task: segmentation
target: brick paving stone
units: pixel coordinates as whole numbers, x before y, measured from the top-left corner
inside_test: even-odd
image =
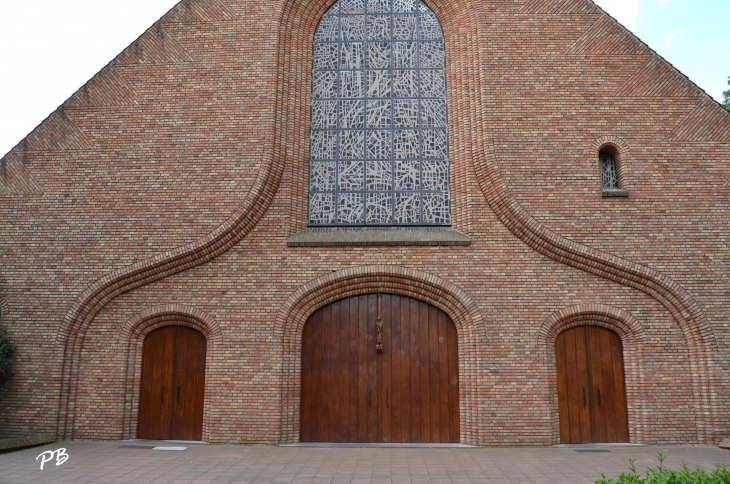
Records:
[[[612,447],[608,452],[579,452],[571,448],[341,448],[193,445],[188,450],[176,452],[123,447],[120,442],[96,442],[74,441],[46,445],[0,455],[0,484],[41,483],[203,483],[329,484],[338,483],[370,484],[445,483],[461,484],[534,483],[591,483],[603,474],[614,476],[628,469],[628,459],[635,459],[640,471],[657,465],[656,453],[662,450],[667,456],[665,466],[678,468],[683,461],[712,470],[715,463],[730,464],[730,452],[715,447],[699,446]],[[46,463],[42,472],[35,458],[42,452],[65,447],[70,460],[58,467],[54,461]]]

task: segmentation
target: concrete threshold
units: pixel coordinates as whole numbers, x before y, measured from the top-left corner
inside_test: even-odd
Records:
[[[210,445],[209,443],[201,441],[194,441],[172,440],[156,440],[134,439],[128,440],[122,440],[117,442],[128,445],[153,446],[159,446],[182,445]]]
[[[347,443],[309,442],[291,444],[283,444],[279,447],[308,447],[331,448],[475,448],[473,446],[455,443]]]

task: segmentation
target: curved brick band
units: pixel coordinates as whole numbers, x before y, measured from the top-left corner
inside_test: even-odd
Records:
[[[472,299],[457,286],[432,274],[399,266],[376,265],[357,267],[334,272],[310,281],[288,297],[277,317],[275,324],[275,333],[283,342],[282,386],[281,443],[295,443],[299,440],[301,377],[302,331],[309,316],[319,308],[338,300],[362,294],[385,293],[411,297],[428,303],[444,311],[454,322],[458,335],[459,395],[461,444],[481,445],[484,437],[479,433],[477,413],[479,405],[475,387],[478,380],[478,348],[486,343],[486,329],[479,309]]]
[[[222,331],[217,323],[210,315],[199,309],[178,304],[168,304],[148,308],[131,317],[120,330],[120,341],[125,349],[124,402],[121,440],[136,438],[137,432],[143,349],[145,337],[151,332],[163,326],[178,325],[190,327],[200,332],[205,336],[207,343],[205,377],[205,394],[209,397],[217,392],[210,386],[216,371],[215,365],[218,360],[217,355],[223,343]],[[207,440],[210,433],[210,421],[211,399],[207,398],[204,403],[203,420],[203,441]]]
[[[548,383],[551,410],[549,414],[554,444],[559,443],[559,421],[555,345],[557,336],[564,331],[573,327],[583,325],[592,325],[605,327],[617,333],[622,340],[630,442],[639,443],[644,441],[646,423],[649,416],[647,406],[642,403],[646,400],[644,381],[645,372],[643,364],[643,356],[646,343],[646,333],[637,319],[627,311],[602,304],[580,304],[559,310],[551,315],[544,321],[538,334],[538,347],[542,350],[536,364],[542,367],[545,375],[548,375]]]
[[[586,246],[564,238],[537,221],[523,209],[511,194],[503,179],[493,153],[484,151],[483,156],[474,158],[479,184],[488,202],[502,223],[516,236],[536,251],[559,262],[639,290],[655,298],[672,314],[681,329],[688,347],[690,356],[690,373],[692,380],[694,403],[696,410],[697,442],[702,443],[714,443],[713,430],[713,408],[710,388],[713,380],[710,371],[711,358],[716,349],[716,340],[697,301],[682,287],[670,278],[650,268]]]
[[[585,246],[559,236],[528,214],[512,195],[501,174],[484,111],[494,100],[481,74],[480,54],[491,49],[487,33],[490,23],[480,2],[450,2],[443,0],[426,0],[441,21],[447,44],[447,80],[449,87],[450,122],[454,123],[452,151],[462,159],[472,159],[474,171],[468,162],[454,163],[452,190],[465,184],[475,171],[481,191],[498,218],[514,235],[536,251],[554,260],[639,290],[655,298],[664,305],[677,321],[687,342],[691,362],[690,366],[697,419],[697,442],[712,443],[713,420],[711,358],[716,351],[714,337],[698,304],[686,290],[668,277],[652,269]],[[306,221],[306,175],[307,170],[309,102],[311,87],[311,47],[315,28],[319,19],[334,0],[314,0],[307,2],[283,0],[273,5],[279,10],[278,53],[278,79],[274,141],[267,160],[260,160],[261,168],[253,188],[227,221],[208,235],[194,242],[105,275],[80,294],[64,318],[57,337],[58,356],[63,362],[60,376],[58,430],[59,438],[72,438],[80,351],[86,331],[97,313],[118,295],[211,260],[231,248],[254,227],[273,199],[285,164],[289,163],[296,174],[286,196],[291,200],[292,228],[299,229]],[[468,203],[454,207],[454,220],[467,220]],[[462,96],[452,99],[458,91]]]
[[[63,362],[60,378],[57,436],[62,439],[73,438],[73,434],[79,365],[79,356],[86,331],[96,315],[104,306],[119,295],[207,262],[226,252],[243,238],[256,225],[267,209],[277,190],[284,166],[284,145],[280,142],[275,144],[269,159],[260,161],[261,168],[249,193],[224,223],[207,235],[191,243],[138,262],[105,275],[91,285],[78,296],[62,321],[56,340],[59,353],[58,359]],[[281,111],[281,102],[277,102],[277,112]]]

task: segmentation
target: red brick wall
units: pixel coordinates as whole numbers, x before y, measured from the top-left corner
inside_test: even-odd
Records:
[[[553,343],[559,329],[586,322],[610,327],[622,335],[632,442],[713,442],[730,435],[727,352],[730,347],[727,230],[730,169],[730,117],[681,75],[586,0],[556,1],[522,0],[428,2],[440,19],[446,35],[453,226],[473,238],[469,247],[286,247],[287,237],[306,227],[306,214],[311,43],[317,20],[332,2],[193,0],[181,3],[84,87],[4,159],[0,186],[0,262],[7,280],[2,293],[11,330],[20,344],[17,375],[9,391],[0,396],[0,432],[4,437],[53,431],[66,438],[113,439],[135,437],[140,343],[151,328],[177,321],[202,329],[209,338],[204,439],[213,442],[292,442],[298,437],[298,356],[301,326],[313,309],[350,294],[385,291],[417,297],[445,310],[458,325],[460,358],[462,442],[487,445],[556,443],[558,438]],[[602,198],[596,146],[605,137],[620,141],[622,180],[630,198]]]

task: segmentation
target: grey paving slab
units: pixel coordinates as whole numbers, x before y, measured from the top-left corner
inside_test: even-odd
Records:
[[[449,483],[455,484],[572,483],[592,483],[603,473],[611,477],[628,469],[628,459],[635,459],[640,471],[657,466],[656,453],[662,451],[668,456],[664,464],[677,469],[683,461],[710,469],[717,463],[730,464],[730,452],[716,447],[692,446],[615,447],[588,452],[583,448],[421,448],[291,447],[212,445],[194,445],[183,451],[160,451],[142,447],[131,447],[121,442],[93,442],[74,441],[57,443],[0,455],[0,484],[33,483],[217,483],[328,484],[348,483],[363,484]],[[64,447],[70,459],[58,466],[55,459],[46,463],[42,471],[36,457],[45,451],[53,451]]]

